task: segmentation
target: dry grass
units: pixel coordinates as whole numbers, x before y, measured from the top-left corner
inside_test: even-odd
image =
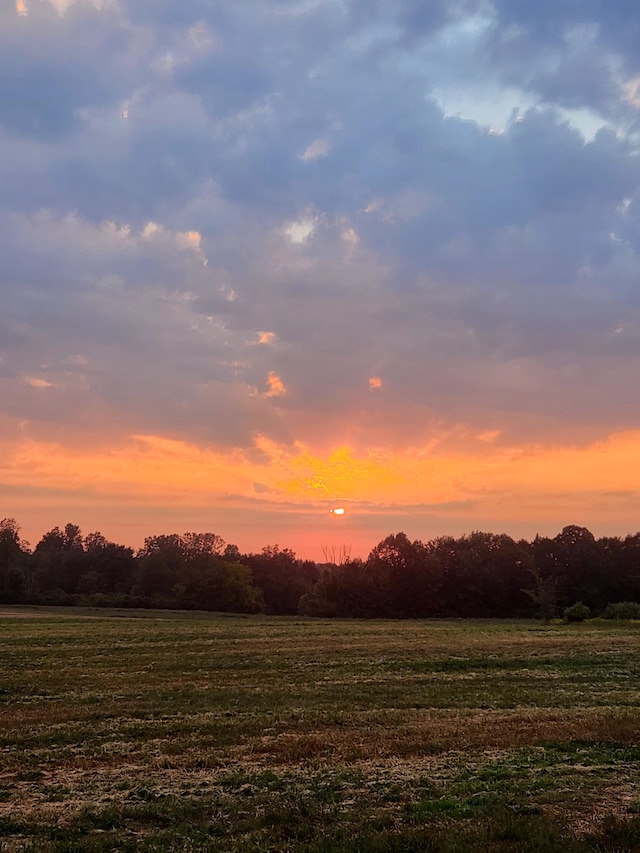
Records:
[[[362,761],[373,756],[380,759],[395,758],[405,759],[449,752],[493,748],[519,748],[556,742],[585,741],[631,745],[640,744],[640,712],[615,715],[605,712],[577,711],[573,713],[540,710],[536,711],[453,713],[440,716],[427,711],[398,715],[395,724],[389,717],[384,721],[368,720],[361,729],[354,720],[349,727],[332,726],[302,734],[287,733],[263,736],[238,749],[235,756],[238,760],[282,766],[317,760],[329,760],[342,763]]]
[[[447,826],[448,838],[471,844],[502,821],[493,811],[507,808],[516,835],[523,820],[533,837],[557,820],[559,839],[591,849],[593,833],[601,833],[598,850],[622,849],[618,824],[609,829],[612,814],[634,826],[631,815],[640,809],[640,797],[635,788],[640,757],[640,633],[637,626],[592,623],[578,626],[477,622],[341,622],[158,614],[141,618],[92,614],[4,611],[0,627],[0,850],[106,850],[135,843],[136,849],[287,850],[350,850],[374,833],[371,850],[409,849]],[[314,846],[317,833],[336,848]],[[619,839],[608,848],[604,831]],[[440,839],[441,850],[459,849]]]

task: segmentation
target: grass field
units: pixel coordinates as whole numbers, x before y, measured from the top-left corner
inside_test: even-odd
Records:
[[[307,851],[313,853],[404,851],[640,851],[640,625],[605,622],[548,626],[530,622],[326,621],[163,613],[126,614],[6,609],[0,613],[0,850],[103,851]]]

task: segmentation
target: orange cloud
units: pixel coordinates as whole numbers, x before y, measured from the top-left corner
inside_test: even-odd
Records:
[[[258,344],[271,344],[275,342],[276,338],[275,333],[271,332],[258,332]]]
[[[275,372],[271,371],[267,378],[267,382],[269,389],[265,394],[266,397],[276,397],[286,394],[287,390],[284,384],[280,378]]]
[[[545,447],[533,445],[505,448],[479,437],[474,450],[409,448],[401,451],[360,451],[344,446],[322,455],[303,443],[288,446],[258,435],[253,449],[212,450],[187,442],[151,435],[128,436],[116,445],[90,448],[29,439],[27,425],[3,423],[0,444],[0,517],[15,516],[25,527],[43,517],[47,526],[24,535],[40,535],[50,526],[72,520],[87,529],[101,528],[110,520],[106,534],[137,545],[145,534],[177,530],[190,523],[212,529],[245,548],[261,545],[253,540],[249,547],[242,536],[260,536],[263,544],[273,541],[303,549],[306,535],[320,543],[327,532],[320,525],[331,507],[348,505],[348,541],[374,545],[376,536],[392,532],[390,517],[423,539],[455,528],[461,533],[478,527],[506,533],[537,525],[556,532],[569,522],[593,526],[594,532],[621,534],[637,529],[640,512],[640,431],[619,432],[597,443],[578,447]],[[287,529],[296,533],[289,542]]]
[[[422,456],[419,448],[394,454],[372,452],[359,454],[349,447],[341,447],[326,455],[317,455],[301,442],[292,448],[259,436],[255,443],[265,457],[261,463],[251,462],[252,454],[239,449],[219,453],[190,443],[149,435],[131,437],[112,449],[81,450],[58,443],[38,442],[21,437],[0,444],[3,461],[0,472],[4,484],[34,484],[65,490],[86,488],[99,492],[126,492],[134,500],[151,495],[162,503],[165,495],[185,490],[191,499],[205,501],[225,493],[254,494],[252,483],[258,480],[273,490],[268,500],[301,500],[334,498],[385,503],[445,502],[472,498],[489,507],[509,496],[505,509],[512,518],[523,514],[520,501],[544,501],[551,493],[588,501],[595,493],[640,493],[640,431],[614,434],[602,442],[580,448],[546,448],[534,446],[504,449],[484,444],[485,452]]]
[[[115,494],[128,503],[153,497],[154,502],[172,501],[177,493],[188,489],[190,497],[218,495],[236,487],[248,489],[249,485],[237,467],[236,454],[223,455],[205,451],[181,441],[173,441],[153,436],[134,436],[115,448],[80,450],[55,443],[26,440],[4,447],[4,453],[10,455],[0,469],[5,483],[12,485],[32,484],[37,487],[67,492],[85,490],[108,499]]]
[[[288,474],[275,482],[277,487],[292,499],[316,499],[323,496],[388,505],[442,505],[466,502],[469,508],[464,514],[524,521],[529,513],[546,518],[557,517],[562,527],[567,518],[557,514],[565,509],[582,512],[590,508],[607,514],[613,497],[617,513],[627,506],[627,517],[631,521],[640,508],[640,431],[614,434],[602,442],[582,447],[551,447],[532,446],[501,448],[492,445],[497,436],[483,433],[477,436],[479,443],[475,452],[450,450],[439,454],[437,448],[425,453],[419,447],[393,454],[371,451],[363,457],[345,446],[326,456],[317,456],[302,446],[288,458],[279,457],[278,468]]]
[[[55,386],[50,382],[41,378],[33,377],[24,377],[25,382],[32,387],[37,388],[50,388]]]
[[[479,441],[490,443],[495,441],[501,434],[501,430],[489,430],[480,433],[476,436]]]
[[[197,231],[189,231],[181,233],[178,231],[177,238],[178,245],[185,248],[192,248],[199,249],[201,244],[201,234]]]
[[[369,387],[372,389],[376,389],[381,387],[382,385],[382,380],[380,377],[374,376],[369,379]]]

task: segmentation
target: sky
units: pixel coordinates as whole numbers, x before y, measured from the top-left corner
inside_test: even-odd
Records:
[[[640,8],[629,0],[218,0],[5,0],[0,6],[0,516],[15,517],[33,546],[48,529],[70,522],[136,548],[151,534],[211,530],[248,552],[276,543],[312,560],[343,544],[362,557],[386,535],[400,531],[422,540],[480,530],[519,536],[556,535],[566,524],[584,525],[597,535],[627,535],[640,527]]]

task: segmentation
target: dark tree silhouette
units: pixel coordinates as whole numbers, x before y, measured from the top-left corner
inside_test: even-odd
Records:
[[[411,542],[404,532],[387,537],[372,550],[367,560],[367,568],[375,582],[379,595],[378,614],[393,617],[414,617],[437,612],[441,573],[438,559],[418,540]]]
[[[264,547],[261,553],[248,555],[244,560],[251,569],[256,586],[261,590],[267,614],[297,614],[298,604],[302,596],[310,592],[319,578],[319,572],[314,562],[298,560],[294,552],[287,548],[281,549],[277,545]]]
[[[23,600],[27,590],[26,575],[24,570],[27,562],[26,544],[21,541],[20,534],[20,527],[14,518],[5,518],[0,521],[0,600],[7,602],[18,602]]]
[[[446,535],[426,542],[411,540],[402,532],[389,535],[374,547],[366,561],[349,558],[349,548],[324,554],[332,559],[320,566],[311,561],[300,561],[292,550],[269,545],[257,554],[242,554],[236,545],[227,545],[219,534],[190,532],[147,537],[138,554],[94,531],[83,538],[80,528],[70,523],[46,532],[31,553],[14,518],[0,520],[0,602],[18,602],[195,608],[226,611],[349,617],[519,617],[536,615],[546,619],[582,601],[595,615],[607,612],[618,602],[640,603],[640,532],[622,539],[613,536],[596,539],[588,529],[569,524],[554,538],[536,536],[532,542],[479,531],[457,538]]]

